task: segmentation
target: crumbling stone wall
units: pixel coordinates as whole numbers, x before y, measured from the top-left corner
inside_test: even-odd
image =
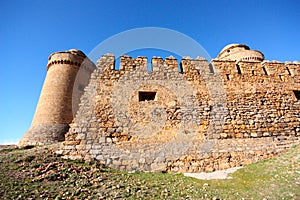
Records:
[[[120,57],[120,70],[115,70],[115,61],[113,55],[105,55],[97,63],[97,70],[93,73],[89,84],[85,89],[77,115],[66,137],[65,145],[63,153],[66,158],[77,159],[96,159],[108,166],[126,171],[154,171],[189,172],[210,171],[248,164],[277,155],[294,145],[299,143],[300,129],[299,118],[300,102],[296,97],[294,91],[300,91],[299,76],[299,64],[288,63],[232,61],[214,60],[211,67],[204,59],[182,58],[179,71],[177,60],[171,57],[165,59],[157,58],[152,58],[152,71],[147,71],[147,61],[145,57],[132,58],[125,56]]]
[[[194,172],[201,171],[210,171],[243,165],[274,157],[294,145],[299,144],[300,128],[299,109],[300,111],[300,101],[296,97],[294,91],[299,91],[299,64],[270,62],[245,62],[225,61],[214,60],[212,63],[219,72],[223,80],[223,85],[227,99],[225,120],[221,131],[211,137],[216,141],[211,140],[208,150],[200,145],[196,145],[183,157],[168,165],[167,169],[174,172],[181,171],[179,172],[190,171]]]
[[[223,133],[219,136],[222,138],[241,138],[275,136],[300,136],[299,117],[300,102],[295,96],[294,91],[300,91],[300,86],[297,82],[299,79],[299,75],[295,70],[300,64],[288,64],[268,62],[241,62],[237,64],[234,62],[223,62],[215,61],[214,64],[221,72],[224,80],[224,85],[227,95],[227,108],[230,110],[226,117],[227,119],[223,128]]]

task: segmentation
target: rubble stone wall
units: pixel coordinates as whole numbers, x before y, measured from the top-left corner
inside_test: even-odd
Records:
[[[214,60],[211,66],[202,58],[192,59],[184,57],[178,67],[177,60],[171,57],[165,59],[157,58],[152,59],[152,70],[148,71],[147,58],[143,57],[132,58],[128,56],[121,56],[120,61],[120,69],[115,71],[115,59],[113,55],[104,55],[97,63],[97,70],[93,73],[89,84],[85,89],[77,114],[66,136],[63,153],[65,158],[86,160],[96,159],[108,166],[118,169],[130,171],[154,171],[187,172],[212,171],[251,163],[276,156],[292,146],[299,144],[300,128],[300,101],[296,91],[300,91],[299,74],[300,64],[268,62],[242,62]]]

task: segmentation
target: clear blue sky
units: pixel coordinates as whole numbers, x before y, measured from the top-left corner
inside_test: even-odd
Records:
[[[83,1],[69,0],[33,0],[29,1],[17,0],[0,0],[0,7],[0,85],[1,89],[0,98],[0,143],[17,142],[30,126],[46,72],[47,57],[54,52],[77,48],[88,54],[96,45],[113,35],[129,29],[141,27],[162,27],[172,29],[188,35],[201,44],[212,57],[216,57],[221,49],[229,43],[243,43],[263,52],[267,60],[291,61],[300,60],[300,1],[257,0],[245,1],[226,1],[176,0],[172,1],[156,0],[128,0],[124,1],[118,0],[87,0]]]

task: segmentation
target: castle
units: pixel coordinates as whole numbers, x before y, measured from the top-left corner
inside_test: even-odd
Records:
[[[64,147],[61,151],[65,158],[87,160],[95,159],[107,166],[125,171],[152,171],[185,172],[213,171],[247,164],[274,157],[292,146],[300,143],[300,63],[265,61],[262,53],[241,44],[232,44],[223,48],[219,55],[209,63],[202,57],[195,58],[183,57],[180,63],[172,56],[166,58],[152,57],[151,70],[148,70],[147,57],[132,58],[128,56],[120,56],[120,68],[116,71],[115,58],[112,54],[103,55],[98,61],[96,67],[80,50],[71,50],[50,55],[47,67],[47,74],[31,127],[19,142],[19,146],[48,144],[63,141]]]

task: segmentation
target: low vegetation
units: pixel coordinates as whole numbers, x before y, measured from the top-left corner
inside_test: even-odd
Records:
[[[76,161],[65,160],[54,153],[57,146],[51,146],[36,147],[29,149],[5,149],[0,151],[0,196],[4,199],[300,199],[300,146],[295,147],[290,150],[279,158],[257,163],[257,164],[248,165],[231,175],[234,178],[225,180],[200,180],[184,176],[180,174],[142,173],[129,173],[113,170],[100,165],[96,162],[92,163],[84,163]]]

